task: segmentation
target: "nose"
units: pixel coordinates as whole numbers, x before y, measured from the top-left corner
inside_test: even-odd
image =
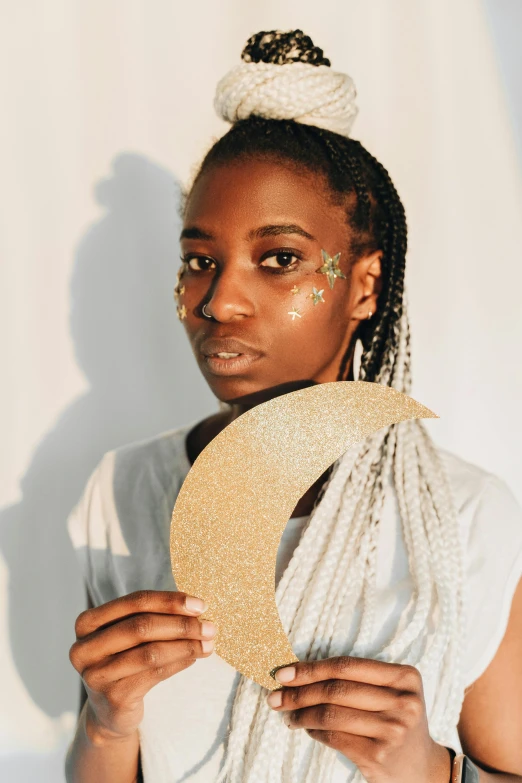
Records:
[[[252,286],[247,270],[240,271],[236,268],[224,268],[214,279],[208,295],[205,299],[206,310],[216,321],[224,323],[253,316],[255,312],[255,308],[251,293]]]

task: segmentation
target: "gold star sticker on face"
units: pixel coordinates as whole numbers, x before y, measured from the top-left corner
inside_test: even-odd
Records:
[[[176,301],[178,301],[180,297],[184,295],[185,291],[185,286],[176,286],[174,290],[174,297]]]
[[[327,276],[330,288],[333,289],[334,283],[336,277],[346,279],[339,267],[339,259],[341,254],[337,253],[334,257],[330,257],[326,251],[322,250],[323,264],[317,271]]]
[[[313,292],[309,294],[309,298],[313,298],[313,304],[316,305],[321,302],[324,303],[325,301],[323,297],[324,289],[319,290],[319,292],[314,286],[312,291]]]
[[[290,292],[294,295],[298,294],[300,291],[300,290],[295,284],[294,286]]]
[[[177,311],[178,317],[180,320],[184,320],[187,316],[187,310],[185,305],[184,304],[180,306],[182,307],[178,307]]]
[[[292,317],[293,322],[297,316],[298,317],[301,318],[302,316],[298,308],[293,308],[292,310],[287,313]]]

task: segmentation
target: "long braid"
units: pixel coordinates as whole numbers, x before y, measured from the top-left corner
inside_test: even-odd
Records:
[[[284,628],[298,658],[313,659],[352,654],[418,666],[425,680],[433,685],[435,696],[428,717],[432,736],[439,742],[451,742],[462,704],[461,644],[464,607],[462,591],[463,568],[456,512],[442,462],[422,422],[408,421],[383,429],[348,450],[330,469],[299,543],[277,587],[276,601]],[[223,117],[233,122],[232,128],[208,151],[196,179],[207,168],[256,157],[293,164],[325,178],[336,203],[344,203],[350,231],[352,260],[376,250],[382,250],[382,286],[375,317],[360,324],[340,364],[338,381],[352,376],[355,341],[362,347],[358,379],[387,385],[408,394],[411,389],[410,333],[404,280],[408,229],[403,206],[387,170],[358,142],[346,136],[354,116],[352,84],[329,72],[329,61],[301,30],[289,33],[261,32],[251,37],[242,54],[244,65],[225,79],[215,103]],[[282,724],[282,715],[267,707],[264,689],[242,676],[236,692],[225,757],[216,783],[329,783],[336,759],[336,752],[312,739],[303,731],[289,732]],[[390,483],[394,485],[413,588],[410,602],[386,643],[377,646],[374,640],[377,599],[376,568],[380,522]],[[288,115],[288,103],[292,103],[296,121]],[[289,92],[289,84],[295,84],[295,95]],[[360,771],[353,779],[363,781]]]

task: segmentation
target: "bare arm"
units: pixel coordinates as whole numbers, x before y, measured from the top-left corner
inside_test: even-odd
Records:
[[[77,732],[80,726],[85,720],[82,714],[88,698],[87,693],[84,686],[82,681],[81,685],[80,700],[80,707],[79,714]],[[141,755],[138,750],[138,770],[137,774],[136,783],[144,783],[143,778],[143,774],[141,762]],[[89,608],[94,608],[90,601],[89,597]]]
[[[464,752],[480,767],[480,783],[522,783],[522,580],[518,586],[512,604],[507,630],[495,657],[481,677],[474,683],[466,694],[459,724],[459,733]]]
[[[67,754],[66,765],[66,777],[67,783],[75,783],[79,781],[88,780],[88,774],[92,774],[92,778],[103,782],[105,774],[107,780],[113,779],[115,783],[127,781],[131,783],[141,783],[142,779],[141,765],[139,755],[139,741],[136,734],[130,743],[111,746],[95,743],[89,735],[87,723],[88,695],[81,679],[80,705],[78,721],[75,736]],[[87,591],[87,601],[88,609],[94,609],[94,602]]]
[[[90,783],[95,780],[99,783],[139,783],[140,778],[139,761],[139,741],[137,729],[132,736],[121,739],[117,737],[113,738],[99,734],[92,727],[87,700],[79,716],[76,733],[66,759],[66,777],[67,783]]]
[[[77,640],[70,651],[71,661],[82,677],[83,686],[80,713],[76,733],[66,759],[66,783],[139,783],[141,779],[138,727],[143,714],[143,697],[156,684],[193,664],[197,658],[210,656],[213,642],[205,641],[215,634],[211,622],[203,626],[197,617],[205,608],[192,608],[185,603],[187,595],[175,592],[143,592],[129,595],[95,608],[90,600],[88,609],[80,615],[76,623]]]

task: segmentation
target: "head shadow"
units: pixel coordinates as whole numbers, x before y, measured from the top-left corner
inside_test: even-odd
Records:
[[[80,240],[76,251],[71,281],[71,329],[76,357],[89,383],[89,389],[65,409],[37,447],[21,483],[21,500],[0,514],[0,550],[8,566],[10,584],[8,614],[10,652],[20,676],[34,702],[52,718],[77,707],[79,680],[68,659],[68,650],[74,639],[74,620],[86,603],[83,581],[66,529],[66,520],[103,453],[118,446],[155,435],[215,410],[216,402],[203,382],[177,319],[173,294],[178,264],[179,206],[180,188],[173,174],[139,154],[123,153],[113,160],[111,175],[95,185],[95,198],[105,211]]]

